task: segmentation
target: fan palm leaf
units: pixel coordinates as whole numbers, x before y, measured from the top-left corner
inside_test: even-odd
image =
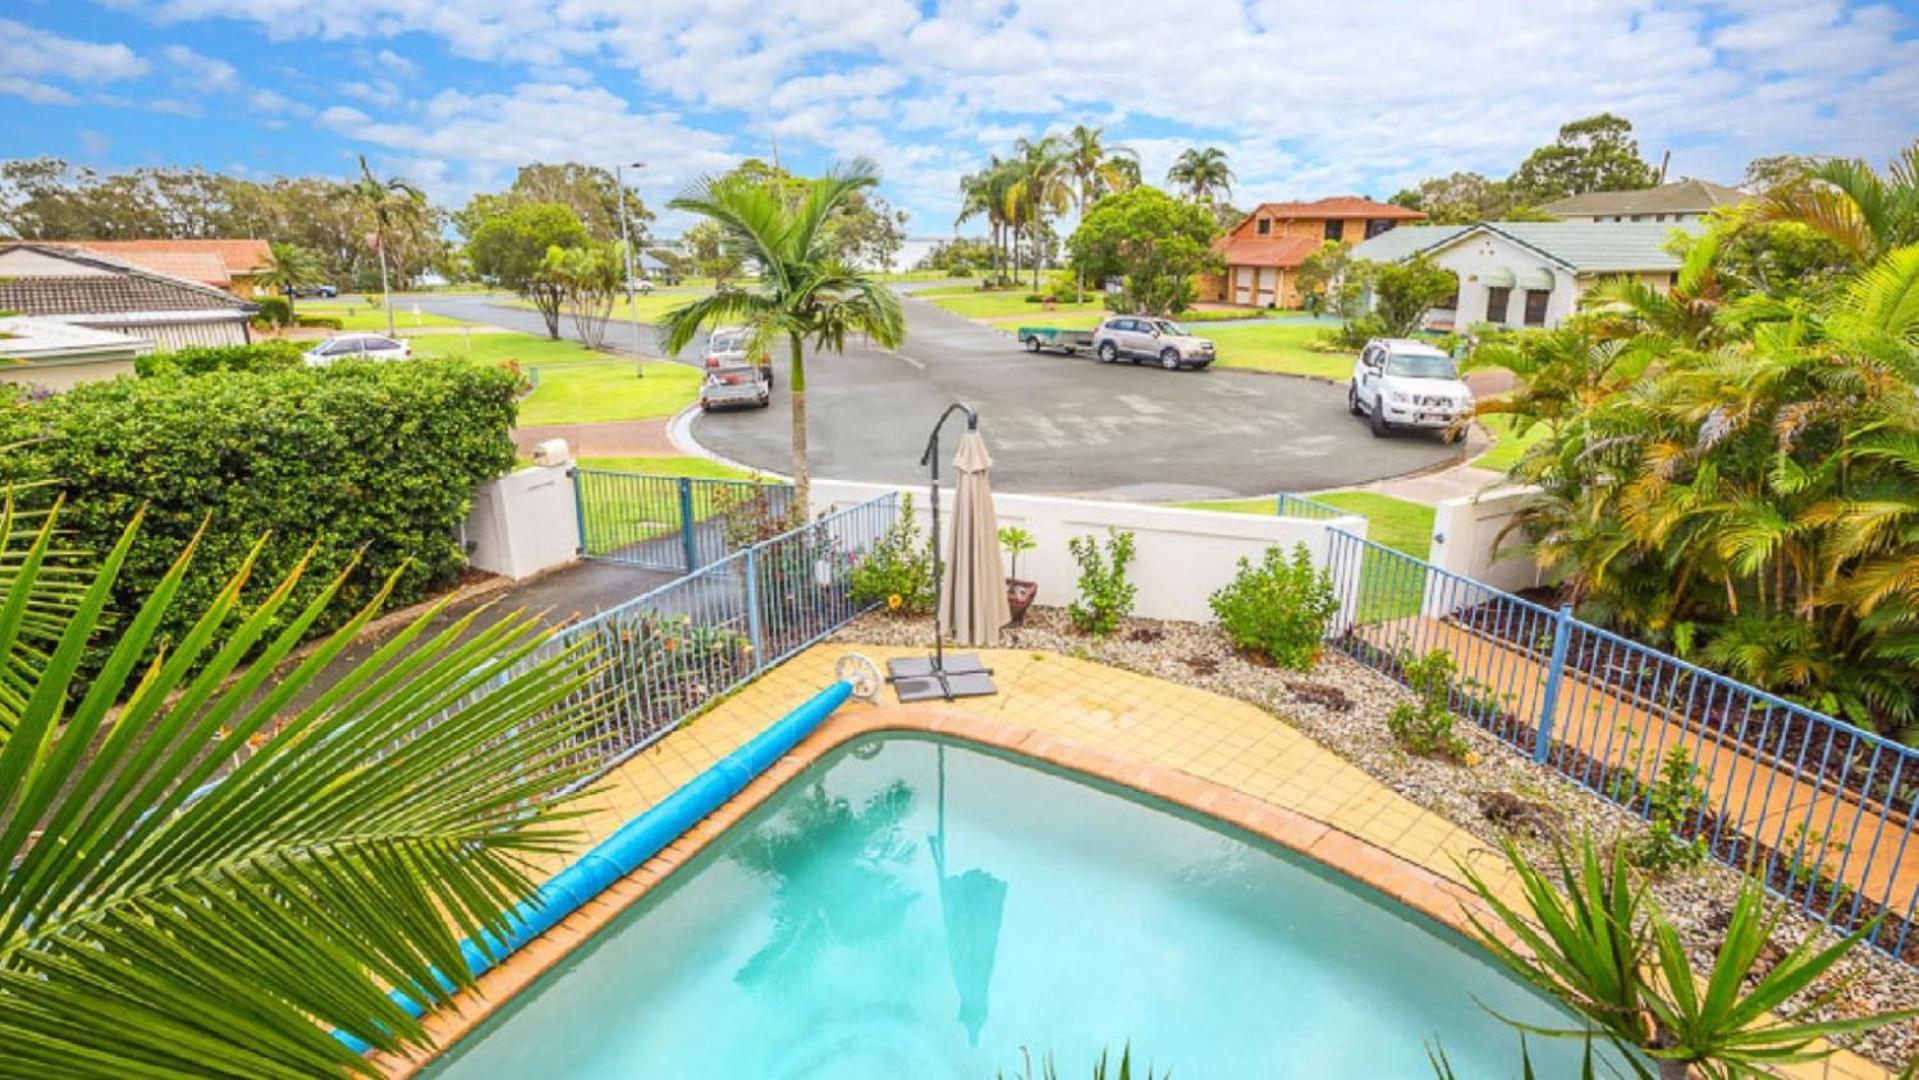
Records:
[[[191,544],[114,636],[106,662],[76,703],[68,691],[140,526],[137,519],[104,557],[35,682],[0,762],[0,917],[0,1031],[11,1067],[39,1076],[209,1075],[287,1077],[374,1071],[329,1028],[389,1051],[423,1044],[426,1031],[389,991],[431,1004],[472,983],[460,940],[497,941],[513,905],[530,891],[531,859],[568,849],[564,791],[584,778],[588,718],[566,703],[584,683],[586,660],[574,649],[539,655],[545,638],[531,619],[515,615],[481,626],[477,611],[429,633],[434,612],[415,621],[328,687],[317,681],[362,630],[392,586],[303,658],[292,653],[337,594],[344,574],[298,611],[289,606],[302,566],[247,603],[242,596],[258,547],[188,631],[149,664],[140,664],[194,557]],[[14,632],[18,612],[9,603],[0,633]]]

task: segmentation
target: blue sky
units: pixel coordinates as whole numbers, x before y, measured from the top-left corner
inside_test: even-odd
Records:
[[[956,179],[1017,138],[1090,122],[1139,152],[1150,180],[1186,145],[1221,145],[1233,161],[1237,204],[1353,192],[1383,197],[1422,176],[1468,168],[1501,177],[1564,121],[1608,108],[1634,120],[1648,158],[1672,150],[1672,173],[1735,182],[1752,156],[1786,151],[1864,156],[1878,164],[1919,135],[1919,0],[1874,5],[1831,0],[1614,0],[1421,2],[1270,0],[644,0],[4,0],[0,15],[0,157],[55,155],[98,168],[174,163],[249,174],[346,173],[359,152],[450,202],[502,185],[528,160],[648,161],[642,188],[658,203],[697,176],[779,147],[784,164],[803,171],[858,154],[881,164],[887,197],[912,213],[915,234],[951,233]]]

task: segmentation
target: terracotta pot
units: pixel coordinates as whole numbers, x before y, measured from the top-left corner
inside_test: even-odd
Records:
[[[1010,625],[1020,625],[1027,610],[1037,593],[1037,583],[1008,578],[1007,585],[1009,606],[1011,613]]]

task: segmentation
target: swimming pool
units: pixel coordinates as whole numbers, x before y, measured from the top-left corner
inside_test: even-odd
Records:
[[[1037,766],[924,735],[887,735],[861,738],[825,756],[455,1047],[427,1075],[446,1078],[806,1078],[987,1077],[1017,1068],[1023,1048],[1056,1056],[1064,1075],[1082,1075],[1101,1049],[1130,1041],[1136,1054],[1186,1077],[1431,1076],[1422,1041],[1440,1035],[1459,1076],[1514,1075],[1518,1037],[1479,1006],[1556,1027],[1565,1023],[1551,1005],[1436,925],[1298,857],[1190,815]],[[1533,1039],[1540,1075],[1575,1074],[1577,1046]]]

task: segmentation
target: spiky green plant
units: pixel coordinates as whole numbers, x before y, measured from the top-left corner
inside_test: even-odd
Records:
[[[387,994],[393,988],[432,1004],[473,983],[459,942],[508,929],[507,911],[531,889],[529,859],[566,849],[565,788],[582,777],[588,719],[563,703],[584,683],[586,659],[573,650],[540,659],[544,634],[524,615],[482,625],[475,612],[432,630],[437,610],[415,621],[329,684],[320,680],[374,615],[386,591],[303,657],[293,652],[335,596],[349,568],[302,608],[289,606],[302,567],[257,595],[245,595],[256,550],[184,635],[141,664],[194,556],[190,544],[142,604],[105,630],[106,601],[140,529],[136,518],[79,593],[41,664],[9,671],[22,704],[0,759],[0,1030],[9,1074],[55,1077],[199,1076],[302,1077],[376,1071],[329,1031],[337,1028],[383,1051],[422,1046],[426,1029]],[[12,568],[0,621],[0,642],[15,644],[26,631],[58,518],[53,513]],[[81,695],[73,692],[80,659],[90,640],[110,644],[108,659]]]

